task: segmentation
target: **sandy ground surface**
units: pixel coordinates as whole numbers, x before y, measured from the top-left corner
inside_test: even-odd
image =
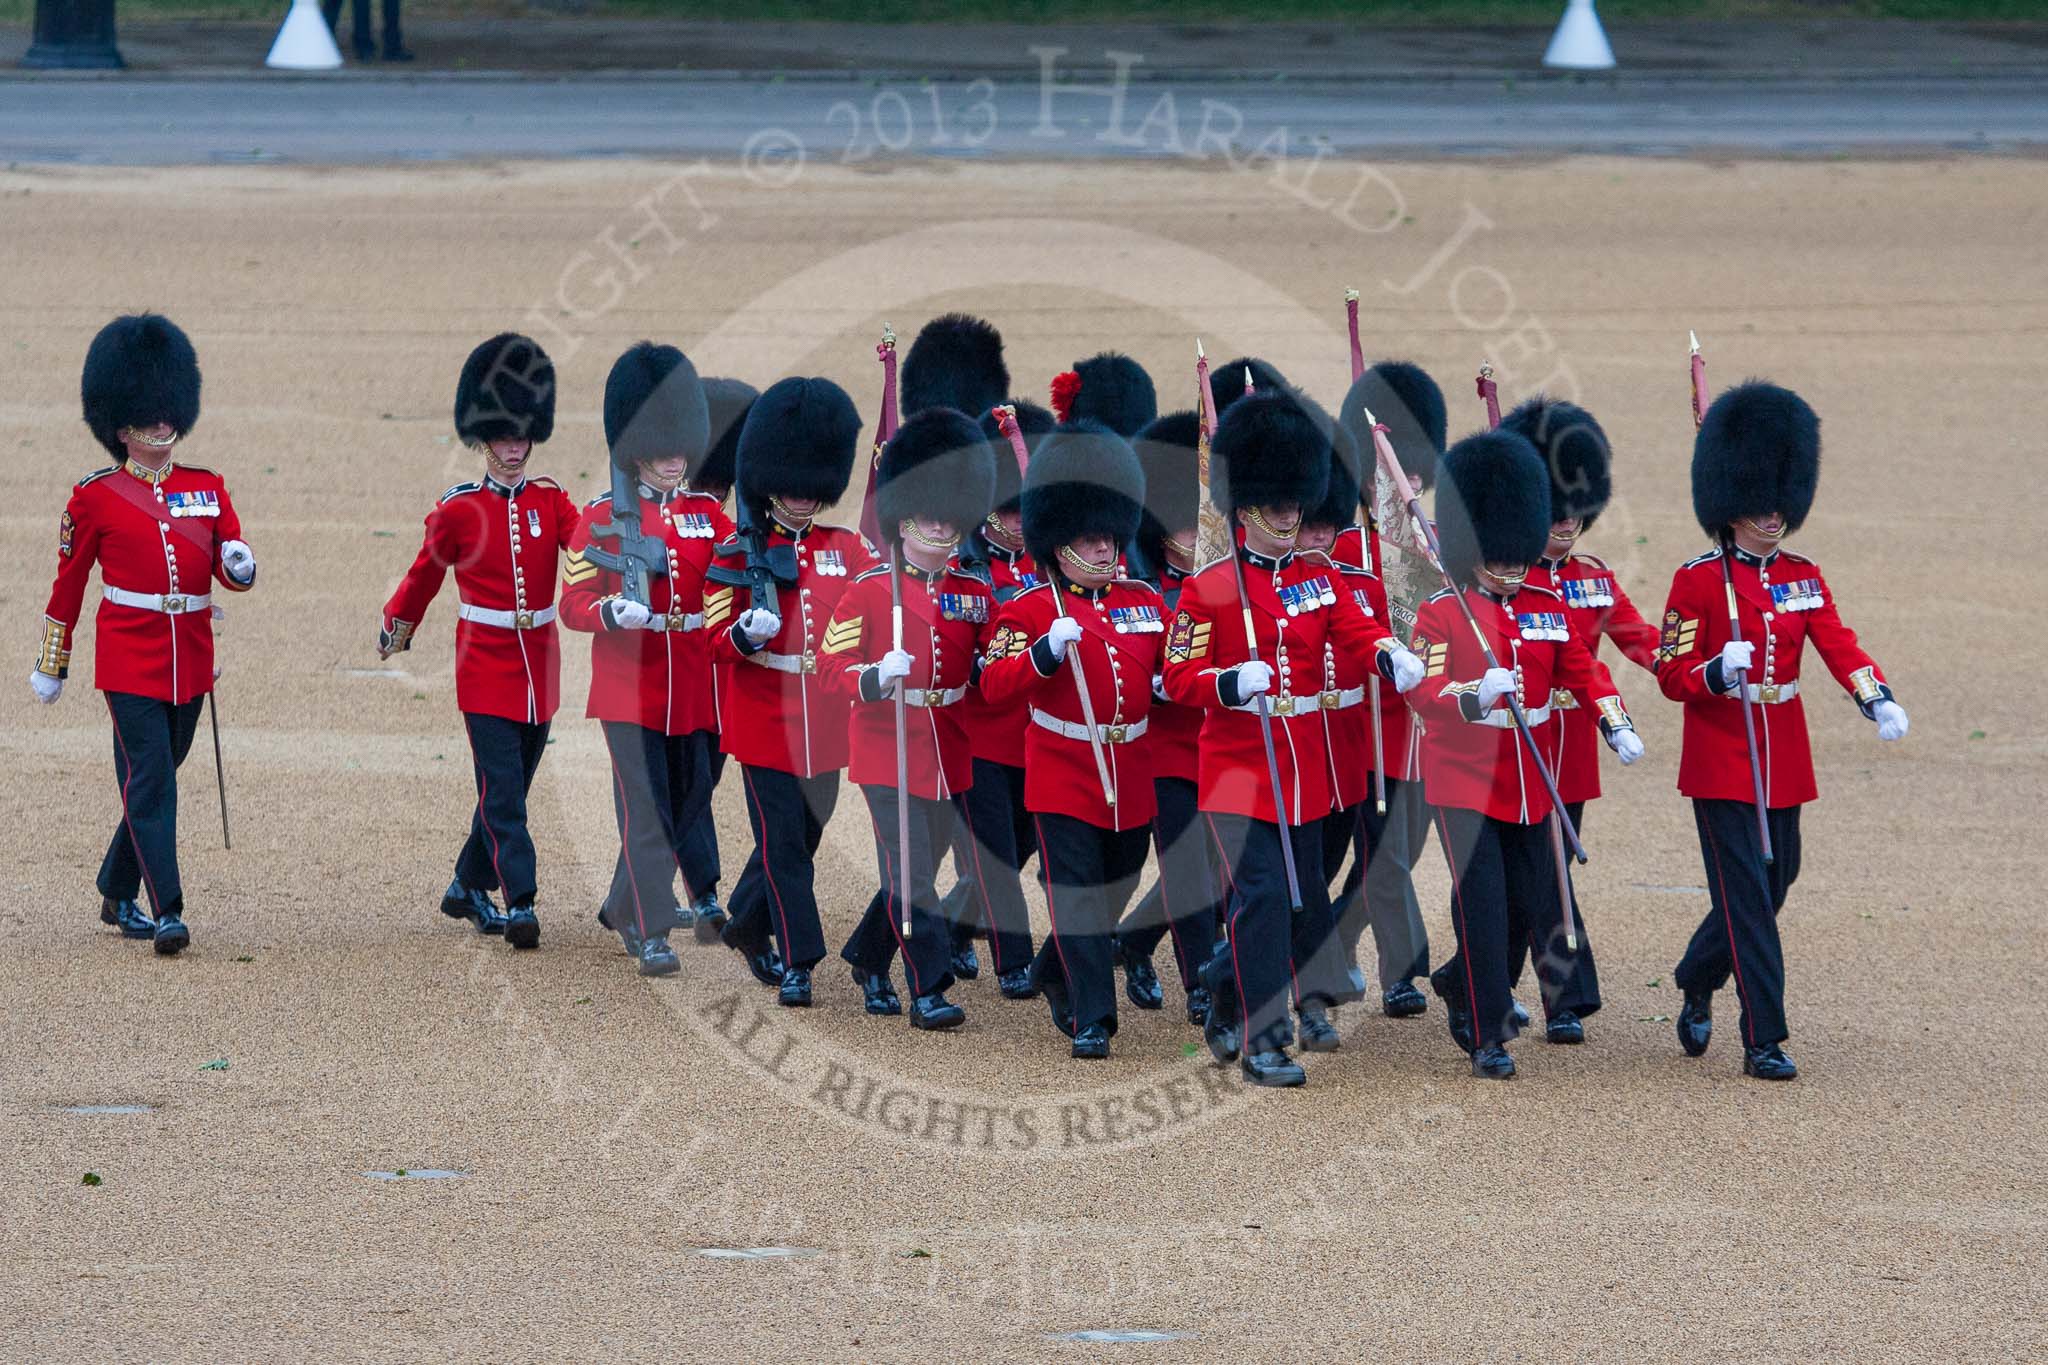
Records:
[[[167,962],[101,928],[89,879],[117,809],[87,632],[63,703],[40,710],[17,678],[0,690],[7,824],[0,980],[11,1044],[0,1055],[0,1354],[12,1359],[313,1357],[1302,1358],[2017,1357],[2042,1350],[2043,1062],[2035,1034],[2045,741],[2033,687],[2048,659],[2022,605],[2044,588],[2033,398],[2048,360],[2047,171],[2034,162],[1403,164],[1378,180],[1330,162],[1301,194],[1261,169],[971,167],[674,179],[674,168],[617,164],[376,172],[15,170],[0,176],[4,601],[26,671],[68,483],[102,462],[77,419],[77,368],[90,333],[117,310],[160,307],[192,331],[206,370],[206,414],[186,453],[228,475],[263,568],[258,592],[231,605],[220,696],[237,843],[221,851],[204,745],[186,768],[181,820],[194,949]],[[829,373],[874,408],[877,330],[967,306],[999,321],[1023,392],[1099,346],[1127,348],[1179,399],[1198,333],[1216,357],[1256,349],[1333,401],[1345,377],[1340,289],[1364,289],[1368,351],[1420,359],[1444,380],[1459,428],[1480,420],[1467,376],[1491,354],[1509,391],[1576,388],[1617,441],[1619,497],[1592,539],[1648,611],[1700,540],[1686,503],[1685,329],[1700,331],[1717,386],[1759,372],[1801,388],[1826,416],[1827,477],[1800,548],[1817,557],[1915,718],[1910,740],[1884,749],[1846,701],[1810,706],[1825,797],[1807,813],[1805,874],[1786,913],[1796,1084],[1741,1079],[1730,998],[1712,1052],[1689,1062],[1672,1040],[1670,969],[1706,901],[1689,812],[1673,791],[1679,719],[1640,672],[1623,678],[1650,748],[1592,813],[1582,894],[1609,994],[1582,1050],[1519,1043],[1520,1079],[1475,1083],[1432,1013],[1400,1024],[1358,1008],[1304,1091],[1254,1095],[1193,1057],[1178,1013],[1127,1015],[1109,1064],[1071,1064],[1038,1004],[1005,1005],[987,980],[959,989],[969,1025],[938,1039],[864,1017],[844,975],[822,968],[816,1009],[782,1013],[723,949],[692,947],[681,978],[644,983],[590,918],[615,850],[598,732],[566,707],[532,805],[543,870],[544,951],[517,956],[434,912],[473,794],[451,688],[451,592],[394,673],[373,656],[376,615],[439,491],[472,471],[447,429],[453,370],[475,339],[520,324],[555,351],[567,392],[543,468],[585,493],[603,476],[598,394],[611,357],[642,335],[681,341],[708,374]],[[843,810],[822,857],[830,937],[849,929],[873,882],[865,827]],[[1421,888],[1440,952],[1450,940],[1442,865],[1428,853]],[[1056,1339],[1093,1328],[1186,1334],[1177,1342],[1109,1347]],[[744,843],[731,784],[718,805],[731,877]],[[580,701],[588,660],[571,636],[564,692]],[[377,1182],[364,1172],[437,1168],[461,1179]],[[761,1246],[801,1254],[739,1260],[704,1252]]]

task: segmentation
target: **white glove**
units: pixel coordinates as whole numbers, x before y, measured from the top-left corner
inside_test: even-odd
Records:
[[[1054,620],[1045,637],[1052,656],[1056,661],[1064,660],[1069,645],[1083,636],[1083,629],[1079,622],[1071,617],[1062,616]]]
[[[1746,672],[1752,665],[1754,645],[1746,641],[1731,641],[1724,645],[1720,657],[1722,676],[1732,685],[1737,672]]]
[[[1477,702],[1482,711],[1491,709],[1498,700],[1514,693],[1516,684],[1515,675],[1512,670],[1502,667],[1496,667],[1487,670],[1480,681],[1477,691]]]
[[[1908,714],[1894,700],[1882,700],[1873,709],[1873,717],[1877,723],[1880,740],[1888,742],[1899,740],[1907,735],[1909,728]]]
[[[739,615],[738,622],[741,631],[753,644],[760,644],[774,637],[781,629],[781,618],[776,613],[760,608],[751,608]]]
[[[61,694],[64,680],[44,673],[39,670],[32,670],[29,679],[35,695],[39,702],[46,705],[56,702]],[[1901,712],[1901,729],[1899,733],[1903,733],[1903,712]]]
[[[1271,690],[1274,675],[1272,667],[1265,662],[1254,660],[1238,665],[1234,671],[1235,688],[1241,701],[1248,701]]]
[[[1406,693],[1421,682],[1425,674],[1425,668],[1420,658],[1406,648],[1397,648],[1391,652],[1393,679],[1397,692]]]
[[[645,605],[629,598],[620,597],[605,603],[600,612],[608,629],[627,630],[645,627],[651,618],[651,614]]]
[[[1645,751],[1645,746],[1633,729],[1622,729],[1613,732],[1607,741],[1623,766],[1629,766],[1642,757]]]
[[[246,585],[253,581],[255,570],[255,561],[250,547],[243,541],[237,539],[226,541],[221,547],[222,567],[233,580],[240,584]]]
[[[892,649],[884,654],[876,665],[878,685],[886,695],[898,681],[908,676],[912,667],[912,657],[907,651]]]

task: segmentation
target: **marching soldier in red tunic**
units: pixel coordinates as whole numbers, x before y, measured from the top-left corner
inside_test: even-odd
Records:
[[[1120,548],[1138,528],[1144,481],[1136,456],[1120,436],[1096,422],[1065,425],[1044,441],[1026,474],[1022,505],[1025,541],[1050,581],[1020,594],[1000,610],[981,670],[980,686],[995,702],[1021,696],[1028,704],[1025,801],[1036,833],[1052,931],[1030,970],[1075,1058],[1105,1058],[1117,1026],[1112,945],[1117,921],[1143,870],[1155,808],[1150,748],[1145,743],[1165,628],[1157,592],[1147,583],[1117,577]]]
[[[993,598],[986,582],[960,570],[954,557],[963,529],[980,523],[992,503],[994,474],[990,449],[975,421],[952,409],[928,408],[907,419],[883,451],[878,473],[877,506],[893,563],[856,577],[832,614],[820,655],[820,672],[852,702],[849,775],[863,790],[873,823],[882,888],[842,950],[872,1015],[902,1012],[889,978],[891,960],[900,952],[913,1001],[908,1015],[913,1028],[942,1031],[962,1024],[966,1014],[943,994],[953,980],[949,927],[939,914],[932,874],[953,830],[953,796],[973,783],[969,742],[955,708],[966,694],[992,629]],[[900,593],[901,635],[896,642],[891,597]],[[898,787],[898,752],[905,759],[907,790]],[[899,822],[899,801],[908,803],[907,825]]]
[[[1733,977],[1741,1006],[1745,1073],[1765,1080],[1790,1080],[1797,1070],[1785,1051],[1784,966],[1777,917],[1800,870],[1800,811],[1817,793],[1802,696],[1801,659],[1808,642],[1886,742],[1904,738],[1909,722],[1878,667],[1840,616],[1834,596],[1814,561],[1780,548],[1810,512],[1819,474],[1819,419],[1804,399],[1776,385],[1752,381],[1727,391],[1704,413],[1691,466],[1697,520],[1720,547],[1685,564],[1676,574],[1660,631],[1657,669],[1664,694],[1685,706],[1678,789],[1692,800],[1712,906],[1673,975],[1685,998],[1675,1027],[1686,1054],[1698,1057],[1709,1046],[1712,994]],[[1754,754],[1745,732],[1744,705],[1753,710]]]
[[[1567,930],[1559,888],[1561,873],[1544,826],[1552,805],[1504,698],[1514,697],[1535,733],[1550,718],[1552,694],[1563,689],[1599,715],[1601,731],[1626,762],[1642,753],[1610,677],[1570,628],[1558,593],[1525,585],[1526,572],[1544,548],[1551,519],[1548,480],[1542,458],[1526,439],[1509,431],[1489,431],[1464,439],[1445,454],[1439,473],[1437,506],[1444,572],[1457,584],[1487,645],[1483,648],[1449,588],[1429,598],[1419,611],[1415,642],[1429,673],[1409,699],[1428,731],[1422,749],[1425,787],[1453,876],[1452,916],[1459,950],[1432,975],[1432,984],[1448,1007],[1451,1036],[1471,1055],[1474,1076],[1506,1079],[1516,1067],[1504,1045],[1519,1032],[1509,991],[1509,949],[1518,921],[1527,924],[1550,1018],[1571,1004]]]
[[[122,813],[98,872],[102,920],[130,939],[152,939],[157,954],[175,955],[190,943],[176,852],[176,772],[190,748],[201,707],[215,683],[210,584],[241,592],[253,586],[256,564],[220,474],[172,460],[172,450],[199,419],[201,383],[195,352],[184,332],[164,316],[143,314],[117,318],[97,334],[88,351],[81,382],[83,415],[96,440],[118,461],[76,483],[60,522],[58,571],[45,609],[41,645],[29,680],[38,701],[51,705],[61,693],[90,573],[99,564],[103,599],[96,616],[95,686],[104,694],[111,718]],[[137,900],[146,890],[155,919],[143,913]]]
[[[634,507],[622,510],[609,492],[591,502],[564,567],[563,619],[568,628],[592,633],[592,676],[587,714],[601,721],[610,755],[621,850],[599,922],[618,933],[642,975],[669,976],[681,968],[667,935],[685,920],[672,890],[679,869],[691,904],[700,904],[705,894],[680,856],[683,830],[710,817],[710,753],[716,742],[704,624],[704,578],[718,544],[729,538],[734,526],[714,498],[684,488],[689,471],[708,449],[709,429],[703,386],[689,360],[676,347],[642,341],[617,360],[605,385],[605,429],[614,468],[638,480]],[[646,603],[626,593],[624,576],[592,556],[628,548],[617,525],[630,517],[666,561],[662,572],[646,576]]]
[[[1158,866],[1156,882],[1118,925],[1116,953],[1125,973],[1125,996],[1140,1009],[1162,1009],[1165,999],[1151,959],[1162,938],[1170,937],[1190,1023],[1200,1027],[1208,1017],[1210,997],[1197,974],[1215,952],[1217,893],[1208,832],[1198,810],[1198,747],[1204,709],[1168,700],[1156,689],[1145,742],[1152,760],[1157,811],[1152,828]],[[1141,431],[1133,446],[1144,477],[1145,506],[1130,554],[1135,573],[1159,591],[1163,615],[1174,620],[1185,584],[1194,572],[1200,500],[1197,414],[1185,410],[1155,420]]]
[[[1332,929],[1321,866],[1320,818],[1329,810],[1328,763],[1319,711],[1324,642],[1375,665],[1389,683],[1413,687],[1422,665],[1348,597],[1339,597],[1330,569],[1293,554],[1302,508],[1322,500],[1332,451],[1326,419],[1289,391],[1241,399],[1227,411],[1213,442],[1211,496],[1244,537],[1236,556],[1208,566],[1186,583],[1167,643],[1164,684],[1169,699],[1207,709],[1200,739],[1199,800],[1226,872],[1229,913],[1224,946],[1202,972],[1213,999],[1204,1035],[1219,1062],[1240,1056],[1245,1077],[1262,1085],[1302,1085],[1306,1073],[1284,1050],[1294,1037],[1287,1007],[1291,971],[1296,1004],[1320,1042],[1328,1028],[1327,1007],[1352,993],[1342,965],[1327,941]],[[1283,838],[1290,844],[1301,902],[1292,922]],[[1260,711],[1269,711],[1278,791],[1268,765]],[[1247,617],[1257,642],[1245,639]],[[1242,1034],[1234,1028],[1242,1002]]]
[[[811,1004],[813,968],[827,955],[814,883],[814,859],[838,797],[840,773],[848,761],[848,701],[820,672],[827,625],[850,584],[876,562],[872,549],[857,531],[816,522],[819,512],[843,496],[851,476],[861,422],[850,396],[828,379],[791,377],[779,381],[757,400],[740,437],[737,464],[741,538],[721,548],[705,603],[717,657],[729,670],[722,747],[739,762],[754,845],[733,892],[724,938],[788,1008]],[[746,585],[762,573],[772,577],[776,606],[759,605]],[[780,946],[779,960],[768,944],[770,933]]]
[[[382,611],[378,651],[381,659],[409,649],[448,572],[454,570],[460,599],[455,637],[457,701],[472,753],[479,800],[441,911],[524,949],[538,945],[536,857],[527,827],[526,802],[560,695],[555,596],[558,560],[580,522],[575,501],[551,479],[527,474],[535,450],[552,436],[556,374],[543,349],[526,337],[506,332],[476,347],[459,375],[454,415],[458,438],[484,457],[485,476],[448,489],[428,515],[421,550]],[[494,889],[504,894],[503,912],[489,898]]]
[[[1424,1014],[1428,1002],[1414,982],[1429,972],[1429,941],[1411,876],[1428,834],[1431,817],[1423,791],[1419,755],[1421,733],[1402,694],[1382,686],[1378,701],[1379,751],[1384,754],[1387,810],[1382,816],[1374,802],[1358,807],[1363,836],[1335,898],[1334,913],[1349,962],[1357,964],[1359,944],[1368,923],[1374,935],[1383,1013],[1396,1019]],[[1436,465],[1445,448],[1448,412],[1440,388],[1426,372],[1409,362],[1383,361],[1367,369],[1346,393],[1339,419],[1361,454],[1362,524],[1340,531],[1330,554],[1341,565],[1359,568],[1371,577],[1363,585],[1387,627],[1399,638],[1412,634],[1413,621],[1397,611],[1388,594],[1380,531],[1371,505],[1373,440],[1367,411],[1388,425],[1390,441],[1408,479],[1425,492],[1433,485]]]
[[[1625,658],[1653,672],[1658,631],[1641,618],[1606,562],[1575,547],[1611,498],[1610,450],[1604,432],[1592,415],[1576,404],[1538,396],[1521,403],[1503,419],[1502,428],[1525,436],[1544,458],[1550,476],[1552,524],[1543,557],[1530,568],[1527,585],[1554,590],[1562,599],[1573,634],[1597,657],[1603,637],[1612,639]],[[1573,827],[1583,833],[1585,804],[1600,795],[1596,718],[1567,690],[1552,693],[1553,718],[1539,736]],[[1573,1044],[1584,1040],[1583,1018],[1599,1008],[1600,996],[1594,955],[1588,943],[1570,956],[1568,999],[1576,1003],[1547,1017],[1546,1037],[1552,1043]],[[1511,944],[1512,978],[1518,982],[1528,944]],[[1625,765],[1639,738],[1626,734],[1617,752]],[[1584,923],[1573,886],[1573,915]]]

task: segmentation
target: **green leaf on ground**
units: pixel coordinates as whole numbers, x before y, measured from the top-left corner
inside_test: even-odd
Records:
[[[244,954],[236,957],[233,960],[238,963],[251,963],[255,960],[253,955]]]
[[[1969,740],[1982,740],[1988,737],[1984,730],[1979,729],[1971,732],[1968,737]]]
[[[224,1058],[218,1058],[201,1065],[199,1069],[203,1071],[223,1072],[229,1069],[229,1061]]]
[[[901,1258],[908,1259],[929,1259],[933,1256],[929,1251],[921,1248],[917,1248],[904,1253]]]
[[[1646,983],[1647,987],[1654,988],[1661,986],[1661,977],[1653,978]]]
[[[584,996],[576,999],[573,1003],[577,1005],[587,1005],[592,1003],[592,997],[588,996]]]
[[[1642,1022],[1661,1023],[1670,1022],[1670,1016],[1659,1014],[1657,1015],[1646,1015],[1637,1017],[1638,1022]]]
[[[86,1171],[81,1178],[81,1185],[87,1187],[97,1187],[103,1184],[102,1178],[96,1172]]]
[[[1198,1050],[1197,1046],[1192,1043],[1183,1043],[1182,1048],[1184,1057],[1193,1057],[1197,1054]]]

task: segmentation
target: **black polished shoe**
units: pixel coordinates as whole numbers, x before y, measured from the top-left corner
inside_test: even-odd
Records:
[[[1284,1049],[1274,1049],[1245,1055],[1241,1062],[1242,1073],[1247,1081],[1265,1087],[1294,1087],[1306,1084],[1306,1073],[1302,1066],[1288,1055]]]
[[[619,935],[625,955],[638,959],[643,940],[633,928],[611,924],[606,907],[601,906],[596,917],[600,926]]]
[[[809,969],[791,967],[784,971],[778,994],[778,1002],[781,1006],[791,1008],[809,1007],[812,1003],[812,979]]]
[[[680,960],[669,942],[667,934],[653,934],[643,940],[638,958],[638,972],[640,976],[663,977],[677,974],[680,970]]]
[[[1333,1052],[1339,1049],[1341,1041],[1339,1032],[1330,1019],[1327,1010],[1323,1005],[1311,1003],[1303,1006],[1299,1012],[1299,1040],[1302,1050],[1310,1052]]]
[[[878,1016],[894,1016],[902,1013],[901,1002],[887,973],[872,974],[864,972],[857,967],[852,969],[852,976],[855,983],[863,992],[865,1013]]]
[[[1517,999],[1511,999],[1511,1011],[1514,1021],[1518,1028],[1525,1028],[1529,1026],[1532,1020],[1532,1016],[1526,1007]]]
[[[134,900],[116,901],[110,898],[103,898],[100,918],[103,923],[118,928],[123,938],[135,940],[153,939],[156,927],[155,923]]]
[[[1684,993],[1684,1002],[1675,1022],[1676,1031],[1681,1047],[1687,1056],[1696,1057],[1703,1055],[1708,1048],[1712,1032],[1712,992],[1688,992]]]
[[[1186,1012],[1189,1023],[1198,1027],[1205,1023],[1209,1013],[1211,1002],[1210,992],[1199,985],[1190,989],[1186,995]]]
[[[1425,1013],[1427,1008],[1426,997],[1411,981],[1402,981],[1386,989],[1383,994],[1382,1003],[1383,1014],[1391,1018],[1406,1018],[1419,1016]]]
[[[948,1001],[941,990],[914,997],[908,1020],[915,1030],[942,1031],[956,1028],[965,1021],[965,1013],[962,1008]]]
[[[719,903],[714,894],[707,893],[692,906],[695,936],[698,943],[708,944],[722,941],[722,930],[729,921],[729,916]]]
[[[1238,1029],[1234,1020],[1226,1016],[1212,1004],[1203,1023],[1204,1041],[1213,1059],[1220,1065],[1237,1060],[1240,1053],[1240,1043]]]
[[[950,956],[950,969],[955,978],[961,980],[976,980],[980,974],[980,963],[971,932],[956,930]]]
[[[759,941],[750,942],[740,938],[733,932],[739,922],[730,918],[720,932],[720,941],[741,955],[752,975],[762,984],[772,989],[780,989],[785,967],[771,940],[764,935]]]
[[[1546,1038],[1549,1043],[1562,1045],[1576,1045],[1584,1042],[1585,1034],[1583,1022],[1575,1012],[1565,1010],[1550,1018],[1546,1025]]]
[[[1746,1075],[1759,1079],[1773,1081],[1789,1081],[1797,1076],[1797,1069],[1791,1058],[1783,1051],[1781,1044],[1771,1044],[1759,1047],[1746,1047],[1744,1059],[1744,1071]]]
[[[1029,968],[1018,968],[1003,973],[997,978],[1000,992],[1005,999],[1026,1000],[1034,998],[1039,994],[1038,988],[1032,983]]]
[[[153,933],[154,950],[159,956],[174,956],[189,945],[190,933],[178,912],[172,911],[159,916],[155,922]]]
[[[1472,1056],[1472,1073],[1476,1078],[1505,1079],[1513,1077],[1517,1070],[1515,1062],[1504,1046],[1493,1044],[1476,1050]]]
[[[1109,1036],[1105,1027],[1100,1024],[1090,1024],[1074,1035],[1070,1055],[1075,1059],[1106,1059],[1109,1054]]]
[[[1115,946],[1116,957],[1125,974],[1125,994],[1132,1005],[1143,1010],[1161,1010],[1164,1003],[1163,988],[1149,956],[1142,955],[1119,941]]]
[[[1432,990],[1445,1004],[1447,1028],[1454,1042],[1469,1055],[1475,1051],[1475,1041],[1469,1008],[1465,1000],[1462,983],[1455,983],[1440,967],[1430,978]]]
[[[506,923],[506,916],[484,891],[463,886],[459,881],[451,881],[440,905],[441,912],[448,917],[469,920],[479,933],[494,936],[503,935]]]
[[[540,924],[531,905],[511,907],[506,914],[503,935],[507,943],[516,949],[527,950],[537,948],[540,938]]]

